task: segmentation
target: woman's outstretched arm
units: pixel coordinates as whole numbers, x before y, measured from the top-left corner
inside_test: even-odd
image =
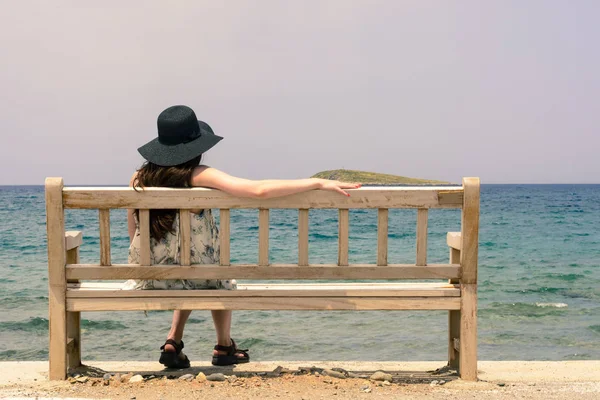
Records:
[[[201,166],[195,169],[192,178],[192,185],[195,186],[218,189],[238,197],[263,198],[271,198],[284,196],[316,189],[331,190],[346,196],[351,196],[343,189],[355,189],[360,187],[360,184],[350,183],[314,178],[290,180],[251,180],[235,177],[213,168],[205,166]]]

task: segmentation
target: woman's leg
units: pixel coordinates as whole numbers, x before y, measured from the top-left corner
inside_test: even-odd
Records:
[[[191,313],[191,310],[175,310],[173,316],[171,328],[167,337],[167,339],[171,339],[178,343],[180,343],[182,339],[185,325]],[[169,344],[165,344],[165,352],[176,352],[175,347]],[[184,359],[185,355],[182,353],[180,353],[180,358]]]
[[[211,312],[217,336],[217,344],[223,346],[231,346],[231,338],[230,334],[232,318],[232,310],[213,310]],[[227,352],[214,350],[213,354],[216,355],[223,354]],[[245,356],[241,353],[237,353],[238,358],[242,358]]]

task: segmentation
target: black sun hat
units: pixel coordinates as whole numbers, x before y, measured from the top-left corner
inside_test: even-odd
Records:
[[[158,133],[157,138],[138,148],[138,152],[148,161],[160,166],[172,166],[181,164],[194,159],[214,146],[223,138],[216,135],[208,124],[202,121],[198,120],[193,110],[187,106],[177,105],[168,108],[159,114],[157,121]]]

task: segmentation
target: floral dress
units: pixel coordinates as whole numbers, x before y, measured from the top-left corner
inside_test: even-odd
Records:
[[[218,229],[210,208],[197,213],[191,213],[191,264],[220,264],[220,246]],[[170,289],[174,290],[183,289],[222,289],[233,290],[237,288],[236,280],[196,280],[178,279],[176,280],[129,280],[124,283],[123,290],[140,289]],[[180,263],[180,249],[179,216],[178,213],[173,224],[175,228],[172,233],[167,233],[164,238],[158,241],[151,237],[151,264],[171,265]],[[140,264],[140,236],[138,219],[135,218],[136,229],[134,237],[129,248],[128,263],[133,264]]]

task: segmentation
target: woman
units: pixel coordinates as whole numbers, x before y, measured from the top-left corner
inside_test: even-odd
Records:
[[[278,180],[255,181],[234,177],[213,168],[200,164],[202,155],[223,138],[215,135],[209,125],[197,119],[193,110],[185,106],[173,106],[163,111],[158,118],[158,138],[137,149],[147,162],[132,176],[130,185],[134,187],[203,187],[221,190],[235,196],[254,198],[270,198],[319,189],[336,191],[342,195],[350,196],[344,189],[357,188],[361,185],[320,179]],[[151,210],[150,216],[151,236],[151,264],[179,264],[179,219],[177,210]],[[219,264],[219,248],[218,231],[211,210],[194,210],[192,214],[191,264]],[[211,312],[217,335],[217,344],[213,350],[212,365],[230,365],[249,361],[247,350],[238,349],[230,334],[232,312],[227,309]],[[170,368],[186,368],[191,365],[187,357],[182,351],[184,345],[182,340],[185,323],[192,311],[186,310],[175,310],[172,325],[165,344],[161,348],[160,363]],[[128,281],[125,287],[129,289],[236,289],[235,280],[175,280],[153,281]],[[140,236],[139,232],[137,210],[128,210],[128,225],[131,242],[129,253],[129,263],[139,263]]]

